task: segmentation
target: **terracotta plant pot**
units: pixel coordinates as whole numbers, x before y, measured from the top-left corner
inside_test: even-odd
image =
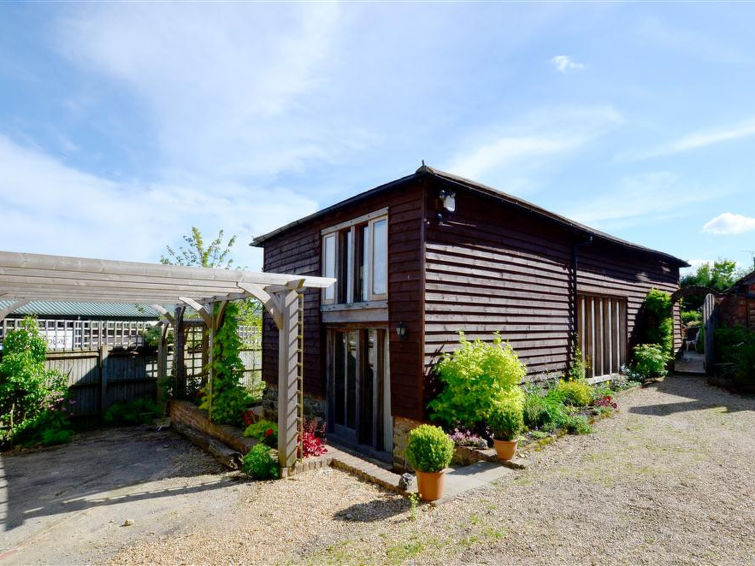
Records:
[[[445,485],[445,470],[438,472],[424,472],[416,470],[417,482],[417,486],[421,499],[425,501],[433,501],[442,498]]]
[[[499,460],[507,461],[511,460],[514,456],[517,448],[518,441],[510,441],[500,440],[494,439],[494,447],[496,451]]]

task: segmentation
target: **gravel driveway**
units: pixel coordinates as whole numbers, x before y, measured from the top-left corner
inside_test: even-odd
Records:
[[[655,564],[664,563],[755,564],[755,399],[738,397],[706,385],[701,378],[671,377],[657,384],[619,394],[620,413],[597,424],[595,435],[564,438],[530,455],[531,467],[490,488],[473,492],[442,506],[421,505],[413,516],[406,501],[335,470],[324,470],[277,482],[241,482],[232,474],[206,474],[211,462],[188,446],[174,457],[193,472],[180,475],[180,482],[199,485],[214,481],[213,487],[87,509],[96,516],[104,509],[112,516],[122,517],[137,506],[142,510],[131,527],[107,526],[97,549],[75,520],[56,526],[37,542],[33,553],[11,555],[10,560],[58,562],[59,541],[63,542],[70,561],[173,564],[218,563],[394,563],[456,563],[589,564],[598,563]],[[149,483],[154,490],[176,481],[175,473]]]

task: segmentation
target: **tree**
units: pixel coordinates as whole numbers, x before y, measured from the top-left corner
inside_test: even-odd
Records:
[[[192,266],[210,268],[232,269],[235,260],[229,255],[237,239],[236,235],[231,236],[227,243],[223,244],[224,230],[220,230],[217,237],[206,247],[201,231],[197,227],[192,226],[190,235],[183,235],[182,238],[187,246],[180,246],[178,251],[174,250],[170,245],[166,245],[167,254],[160,257],[161,264]]]
[[[699,266],[694,274],[690,274],[681,278],[680,287],[698,286],[707,287],[720,292],[730,288],[739,276],[736,262],[732,260],[721,259],[712,263],[706,263]],[[699,309],[702,305],[704,300],[704,295],[698,296],[689,296],[684,298],[684,310],[686,311]]]

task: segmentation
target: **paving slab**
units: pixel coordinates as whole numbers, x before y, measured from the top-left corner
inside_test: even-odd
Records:
[[[517,471],[496,462],[481,461],[467,466],[452,468],[446,471],[444,497],[431,503],[435,505],[446,503],[467,492],[478,489],[491,487],[496,482],[505,478],[513,479],[516,475]],[[407,491],[410,492],[417,491],[416,476],[410,484]]]

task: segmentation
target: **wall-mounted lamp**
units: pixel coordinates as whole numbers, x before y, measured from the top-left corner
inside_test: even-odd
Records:
[[[399,341],[405,341],[406,339],[408,334],[408,330],[406,325],[402,322],[400,322],[396,327],[396,333],[398,337]]]
[[[455,211],[456,208],[455,193],[446,189],[442,189],[438,194],[437,203],[437,209],[436,218],[439,223],[444,221],[447,216]]]
[[[441,206],[445,211],[451,213],[455,212],[456,205],[455,198],[455,193],[446,189],[442,189],[439,194],[439,198]]]

